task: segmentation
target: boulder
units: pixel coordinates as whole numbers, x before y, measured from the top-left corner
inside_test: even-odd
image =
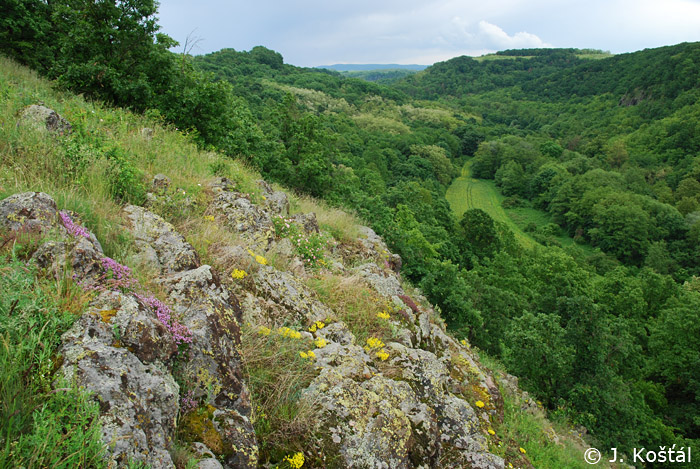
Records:
[[[63,135],[72,131],[72,127],[70,123],[53,110],[42,105],[30,105],[21,112],[21,120],[27,123],[36,129],[56,133]]]
[[[239,234],[254,249],[267,249],[274,240],[275,236],[274,226],[268,212],[261,209],[240,193],[230,192],[222,192],[216,196],[210,207],[210,211],[216,214],[225,221],[226,226],[232,231]]]
[[[179,272],[199,267],[199,260],[196,252],[183,236],[176,231],[172,225],[157,215],[141,207],[128,205],[123,209],[126,216],[127,227],[133,235],[136,249],[140,254],[141,261],[147,263],[153,268],[166,273]]]

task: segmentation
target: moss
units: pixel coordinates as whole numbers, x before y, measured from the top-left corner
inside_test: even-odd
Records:
[[[110,323],[112,319],[116,316],[118,310],[114,309],[109,309],[111,310],[104,310],[99,312],[99,314],[103,322],[108,323]]]
[[[182,418],[178,427],[179,435],[181,439],[189,443],[202,442],[217,456],[231,453],[231,445],[226,443],[221,435],[215,427],[213,420],[214,411],[217,410],[213,406],[207,405],[187,414]]]

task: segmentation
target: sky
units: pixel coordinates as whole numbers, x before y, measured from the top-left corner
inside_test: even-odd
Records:
[[[505,49],[540,47],[565,47],[601,49],[616,54],[680,43],[700,41],[700,0],[323,0],[255,0],[251,1],[199,0],[160,0],[158,16],[162,31],[180,42],[180,47],[173,50],[181,52],[188,37],[194,55],[230,48],[242,51],[260,45],[281,53],[286,63],[299,66],[315,66],[342,63],[388,63],[428,65],[462,55],[477,56]]]

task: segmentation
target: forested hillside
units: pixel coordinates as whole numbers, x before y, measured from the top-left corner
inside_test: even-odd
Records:
[[[700,435],[700,142],[700,43],[684,44],[611,57],[599,51],[564,49],[507,51],[479,60],[461,56],[385,85],[342,76],[336,72],[285,65],[282,55],[259,45],[248,52],[229,49],[198,57],[167,52],[174,41],[157,32],[154,3],[143,0],[127,11],[105,4],[88,9],[82,1],[62,0],[48,4],[38,1],[16,3],[0,22],[3,52],[56,80],[55,85],[146,114],[185,131],[196,143],[244,161],[272,180],[353,211],[374,228],[403,259],[403,272],[438,308],[452,331],[504,363],[553,415],[586,427],[602,446],[621,448],[697,445]],[[508,214],[519,210],[532,220],[523,227],[536,242],[534,247],[523,245],[508,226],[476,208],[456,217],[444,195],[466,163],[472,177],[493,181],[504,197],[502,204]],[[101,34],[116,27],[124,37]]]

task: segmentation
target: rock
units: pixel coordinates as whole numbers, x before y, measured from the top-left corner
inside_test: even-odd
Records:
[[[364,226],[360,226],[359,229],[361,236],[359,240],[365,251],[364,257],[372,258],[385,267],[397,273],[401,270],[402,263],[401,257],[397,254],[392,254],[389,250],[386,244],[381,237],[376,234],[371,228]]]
[[[196,252],[186,241],[184,237],[176,231],[172,225],[153,213],[141,207],[128,204],[124,209],[128,226],[134,237],[135,245],[140,254],[140,259],[155,269],[168,273],[173,272],[178,272],[195,268],[199,266],[199,260]]]
[[[72,132],[72,127],[70,123],[53,110],[42,105],[30,105],[21,112],[21,119],[35,128],[41,130],[57,133],[61,135]]]
[[[221,438],[223,447],[229,449],[226,461],[227,467],[256,467],[258,450],[250,417],[251,413],[250,394],[243,382],[238,348],[240,344],[240,325],[242,312],[235,297],[223,286],[210,266],[204,265],[196,269],[175,273],[161,279],[160,283],[167,292],[175,314],[182,316],[182,322],[192,333],[192,342],[189,346],[189,359],[184,372],[192,386],[195,397],[214,409],[212,422]]]
[[[174,468],[173,463],[167,450],[172,440],[179,406],[178,401],[179,387],[165,366],[158,360],[145,365],[136,355],[120,344],[110,320],[120,309],[124,312],[135,304],[122,308],[123,302],[129,299],[123,295],[110,292],[101,295],[90,309],[62,337],[62,346],[60,352],[63,358],[61,369],[65,379],[94,393],[99,402],[103,439],[109,447],[109,457],[124,466],[128,460],[141,461],[155,468]],[[159,345],[173,351],[174,344],[165,335],[160,337]],[[162,353],[153,353],[154,357],[163,357]]]
[[[200,460],[197,465],[197,469],[223,469],[223,467],[220,462],[216,459],[212,458],[206,458],[201,460]]]
[[[268,210],[272,212],[275,215],[285,217],[289,215],[290,205],[287,194],[281,191],[274,191],[270,185],[262,179],[256,182],[263,190],[264,204]]]
[[[237,185],[231,180],[225,177],[218,177],[207,183],[207,186],[214,194],[218,194],[223,192],[227,192],[234,191]]]
[[[144,127],[140,129],[140,134],[145,140],[149,141],[153,138],[154,131],[152,128],[146,127]]]
[[[154,176],[152,181],[152,185],[154,192],[159,193],[163,193],[169,189],[171,182],[170,178],[163,174],[158,174]]]
[[[405,294],[401,286],[399,281],[393,273],[388,273],[373,263],[367,263],[361,265],[353,270],[372,287],[376,291],[381,295],[391,297]]]
[[[0,202],[0,227],[12,231],[20,231],[42,233],[57,226],[57,211],[56,204],[50,196],[41,192],[25,192],[10,196]],[[66,234],[65,228],[61,233]]]
[[[315,213],[311,212],[310,213],[300,214],[295,215],[290,218],[291,221],[300,225],[306,234],[310,234],[319,233],[320,231],[317,219],[316,218]]]
[[[267,319],[264,323],[276,326],[298,322],[309,324],[317,320],[324,321],[333,315],[332,311],[326,306],[317,300],[314,293],[288,273],[279,271],[269,266],[261,266],[254,277],[255,295],[268,302],[267,313]],[[269,304],[273,303],[271,308]]]
[[[213,212],[223,216],[227,226],[232,231],[240,234],[242,238],[250,244],[253,249],[267,249],[274,240],[275,236],[274,226],[270,217],[267,212],[259,208],[249,200],[238,193],[230,192],[221,192],[214,200],[210,208]]]

